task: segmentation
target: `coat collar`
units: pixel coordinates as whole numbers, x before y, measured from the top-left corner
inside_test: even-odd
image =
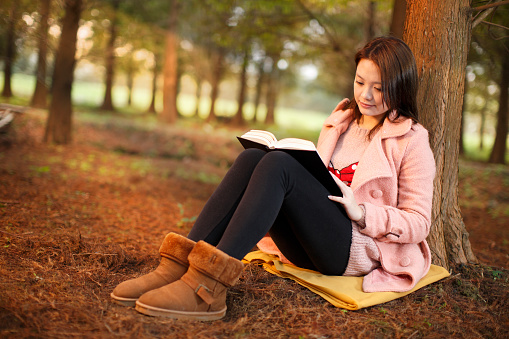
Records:
[[[381,128],[375,135],[360,160],[351,184],[351,188],[355,191],[361,186],[367,182],[376,178],[389,177],[393,175],[386,155],[382,147],[382,140],[389,138],[401,136],[407,133],[412,128],[412,120],[404,117],[392,121],[396,112],[392,112],[389,117],[384,122]],[[353,111],[349,110],[343,111],[339,110],[334,112],[325,120],[323,136],[318,144],[318,149],[324,163],[328,164],[340,134],[344,133],[353,119]]]
[[[390,137],[397,137],[406,134],[410,129],[412,125],[412,120],[404,117],[400,117],[394,121],[394,117],[396,114],[395,110],[390,113],[388,118],[386,118],[381,129],[382,139]],[[329,128],[335,128],[339,135],[345,132],[349,125],[353,120],[353,110],[349,109],[345,111],[338,110],[333,112],[324,122],[324,127]]]

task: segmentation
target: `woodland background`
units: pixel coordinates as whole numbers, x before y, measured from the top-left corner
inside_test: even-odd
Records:
[[[231,0],[147,1],[124,0],[7,0],[0,2],[0,90],[0,284],[0,334],[10,337],[110,337],[114,336],[241,337],[335,337],[339,336],[450,337],[507,337],[508,265],[509,177],[507,144],[509,67],[508,31],[509,1],[429,1]],[[356,312],[335,309],[303,288],[250,266],[228,297],[229,316],[211,325],[148,318],[109,302],[109,293],[120,281],[146,273],[158,264],[157,248],[167,231],[187,233],[204,203],[242,148],[234,137],[251,128],[271,129],[278,137],[297,136],[316,141],[323,120],[340,99],[352,96],[353,56],[371,37],[390,34],[401,37],[411,45],[419,62],[434,53],[465,61],[458,70],[442,59],[441,65],[428,63],[419,71],[436,70],[433,84],[421,83],[421,109],[426,127],[436,132],[432,143],[438,163],[446,162],[437,179],[434,235],[445,233],[444,256],[437,250],[435,260],[452,270],[452,277],[402,299]],[[436,111],[437,122],[430,118],[427,108]],[[461,81],[452,88],[451,74]],[[459,18],[446,20],[449,10]],[[458,227],[457,238],[447,232]],[[456,22],[468,23],[463,29]]]

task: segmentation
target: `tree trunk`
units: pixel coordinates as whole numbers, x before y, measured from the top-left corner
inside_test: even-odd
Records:
[[[203,85],[203,81],[202,80],[199,76],[196,80],[196,86],[197,84],[196,93],[196,101],[195,116],[197,117],[201,116],[199,114],[200,111],[201,99]]]
[[[238,105],[238,109],[232,121],[233,124],[237,126],[241,126],[245,124],[245,122],[243,114],[243,110],[245,101],[247,84],[247,70],[249,55],[246,48],[243,54],[243,62],[239,82]]]
[[[403,35],[405,21],[406,11],[406,0],[396,0],[394,1],[390,31],[390,35],[394,36],[394,37],[402,39]]]
[[[374,1],[370,1],[368,5],[368,18],[366,26],[366,41],[370,41],[374,38],[375,34],[374,32],[375,22],[376,2]]]
[[[12,74],[12,69],[16,53],[15,38],[16,33],[15,28],[16,24],[16,20],[18,20],[18,13],[19,1],[12,1],[12,3],[9,12],[9,16],[7,19],[7,26],[6,49],[6,53],[4,61],[4,84],[2,94],[2,96],[8,98],[12,97],[12,90],[11,86]]]
[[[40,19],[38,31],[38,57],[36,75],[36,85],[31,102],[31,106],[37,108],[47,108],[47,101],[48,87],[46,83],[47,65],[46,63],[47,59],[48,33],[48,29],[49,27],[48,22],[50,10],[51,0],[40,0]]]
[[[51,94],[52,98],[44,137],[44,141],[60,144],[66,144],[71,141],[72,121],[72,108],[71,95],[73,80],[74,69],[76,61],[75,59],[77,34],[82,7],[82,0],[66,0],[64,5],[65,13],[62,23],[62,31],[56,55]]]
[[[112,111],[115,110],[112,99],[112,93],[114,77],[115,59],[115,46],[117,23],[117,12],[119,5],[119,0],[114,0],[112,4],[113,6],[113,10],[110,27],[109,28],[109,37],[108,42],[105,53],[105,67],[106,71],[105,76],[105,91],[103,103],[100,109]]]
[[[271,72],[268,76],[267,88],[266,97],[266,101],[267,111],[265,119],[265,124],[269,125],[275,123],[275,110],[278,92],[279,72],[277,65],[279,59],[276,57],[272,57],[273,63]]]
[[[499,109],[497,115],[497,122],[495,142],[490,155],[489,162],[503,164],[505,163],[505,157],[507,149],[508,119],[508,101],[509,79],[509,60],[507,57],[503,59],[502,66],[502,73],[499,86],[500,90]]]
[[[486,117],[486,113],[488,104],[488,100],[485,100],[485,103],[481,111],[480,115],[481,123],[480,121],[479,134],[480,139],[479,146],[480,150],[483,150],[484,146],[484,137],[485,131]]]
[[[154,53],[154,63],[152,77],[152,85],[151,102],[147,112],[148,113],[156,114],[155,101],[156,100],[157,88],[158,67],[158,63],[159,59],[156,53]]]
[[[132,66],[128,66],[128,68],[126,74],[127,79],[126,80],[126,86],[128,91],[127,102],[127,106],[131,106],[132,104],[132,96],[134,80],[134,69]]]
[[[162,121],[168,123],[175,123],[178,117],[177,102],[178,68],[177,46],[178,48],[177,33],[178,7],[179,5],[178,0],[172,0],[168,24],[168,28],[166,32],[166,37],[165,58],[163,74],[164,79],[163,88],[163,109],[160,116]]]
[[[459,137],[459,155],[464,155],[465,151],[464,143],[465,123],[465,119],[464,114],[466,106],[466,98],[467,98],[466,94],[468,91],[468,82],[466,77],[466,73],[465,71],[464,90],[463,99],[462,103],[460,128]]]
[[[464,89],[465,71],[471,31],[471,20],[469,0],[410,0],[407,4],[404,39],[409,45],[415,55],[419,72],[419,89],[418,104],[421,122],[430,131],[430,139],[435,158],[437,171],[434,183],[434,192],[431,229],[428,240],[433,256],[433,263],[448,268],[450,262],[459,263],[476,262],[476,258],[472,252],[466,229],[460,211],[458,200],[458,166],[459,136]]]
[[[264,60],[262,60],[258,68],[258,77],[256,87],[256,91],[253,106],[254,104],[254,112],[253,116],[252,121],[255,122],[257,121],[257,117],[263,89],[263,84],[265,79],[264,64]]]
[[[211,103],[210,110],[209,114],[207,118],[207,122],[211,122],[217,120],[215,109],[215,103],[218,97],[219,93],[219,87],[220,83],[223,73],[224,51],[217,51],[214,55],[214,67],[211,86],[211,99],[210,97]]]

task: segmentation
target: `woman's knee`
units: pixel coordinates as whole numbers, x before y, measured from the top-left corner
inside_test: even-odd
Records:
[[[250,148],[245,150],[239,154],[235,161],[236,164],[251,164],[254,166],[267,154],[265,151],[258,149],[254,148]]]
[[[263,164],[266,166],[273,166],[283,168],[287,168],[292,165],[291,164],[296,162],[296,160],[290,155],[282,151],[276,151],[272,152],[269,152],[263,159]]]

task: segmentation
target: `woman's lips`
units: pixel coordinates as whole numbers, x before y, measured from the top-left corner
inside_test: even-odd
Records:
[[[375,105],[370,105],[360,102],[360,104],[359,102],[360,106],[367,109],[374,106]]]

